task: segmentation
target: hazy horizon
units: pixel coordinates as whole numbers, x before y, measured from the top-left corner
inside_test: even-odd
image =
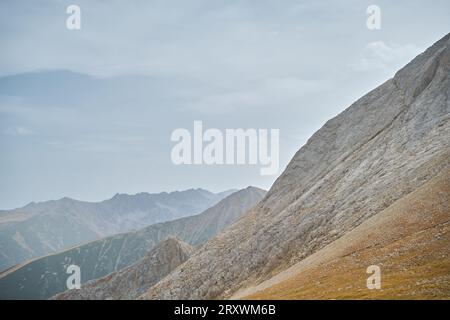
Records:
[[[71,31],[65,27],[67,1],[55,2],[1,1],[0,6],[0,40],[3,46],[0,56],[0,209],[18,208],[29,203],[68,197],[85,201],[101,201],[119,193],[135,194],[141,192],[155,193],[200,188],[216,192],[253,186],[268,190],[300,147],[328,120],[344,110],[359,98],[393,76],[396,71],[425,49],[449,32],[447,13],[450,7],[449,1],[437,1],[430,5],[423,1],[410,1],[407,6],[387,1],[376,1],[381,10],[381,30],[368,30],[366,9],[373,2],[351,0],[339,2],[262,1],[258,3],[196,0],[167,2],[151,1],[138,3],[77,1],[82,11],[81,30]],[[277,175],[261,176],[257,165],[176,166],[170,161],[171,133],[176,128],[192,129],[194,120],[202,120],[207,128],[280,128],[280,167]]]
[[[69,196],[65,196],[61,198],[53,199],[48,199],[40,201],[31,201],[19,207],[9,208],[0,208],[0,211],[7,211],[21,208],[30,204],[37,204],[49,201],[56,201],[65,199],[69,199],[77,201],[85,202],[94,203],[110,200],[118,195],[126,195],[133,196],[144,193],[149,195],[170,194],[180,192],[180,193],[189,191],[194,190],[194,191],[199,190],[210,192],[214,194],[218,194],[226,192],[231,192],[229,191],[237,192],[243,189],[230,189],[219,191],[214,191],[208,190],[204,188],[198,187],[186,189],[178,190],[164,190],[157,192],[140,192],[131,194],[127,193],[116,193],[107,198],[95,200],[88,201],[83,199],[73,198]]]

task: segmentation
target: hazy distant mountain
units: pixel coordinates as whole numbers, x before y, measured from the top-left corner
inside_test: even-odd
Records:
[[[111,199],[96,203],[80,201],[67,198],[39,203],[32,203],[22,208],[0,212],[0,271],[29,259],[45,255],[75,245],[114,234],[140,229],[148,225],[197,214],[214,205],[232,192],[232,190],[217,194],[201,189],[191,189],[186,191],[154,194],[140,193],[135,195],[117,194]]]
[[[66,290],[67,267],[72,264],[80,266],[82,283],[102,277],[112,272],[123,269],[144,257],[146,253],[159,243],[169,237],[174,236],[183,241],[193,245],[202,243],[236,221],[245,212],[261,200],[265,194],[264,190],[252,187],[247,188],[233,193],[212,207],[197,215],[183,218],[172,221],[151,225],[139,231],[120,234],[95,241],[67,250],[40,258],[10,269],[0,275],[0,299],[45,299]]]
[[[85,283],[79,290],[69,290],[56,296],[55,299],[72,299],[98,300],[115,299],[135,299],[145,292],[149,287],[157,282],[189,258],[194,249],[189,245],[170,236],[168,239],[160,243],[142,258],[130,266],[119,271],[110,274],[102,278]]]
[[[118,101],[139,102],[142,97],[145,97],[148,103],[153,101],[152,96],[159,94],[169,93],[170,84],[175,85],[176,79],[169,79],[161,77],[157,79],[149,76],[132,75],[103,78],[94,77],[86,74],[65,70],[43,70],[0,77],[0,96],[11,97],[20,97],[26,101],[22,102],[31,102],[36,107],[47,107],[52,106],[69,107],[86,107],[94,103],[104,106],[111,102]]]
[[[446,173],[450,168],[450,33],[397,72],[395,76],[360,99],[317,131],[297,153],[261,202],[234,225],[206,243],[186,262],[151,288],[143,298],[152,299],[201,299],[228,298],[238,291],[257,285],[298,262],[304,260],[392,205],[434,178]],[[448,263],[443,263],[443,259],[448,259],[448,231],[443,225],[426,234],[441,239],[425,250],[435,250],[428,262],[437,267],[434,271],[442,281],[432,280],[434,288],[431,295],[440,296],[448,285]],[[405,238],[399,247],[381,256],[379,263],[395,265],[402,250],[417,244],[414,239]],[[430,282],[427,267],[411,269],[416,273],[413,290],[425,290]],[[343,262],[336,271],[351,279],[349,272],[359,272],[367,276],[365,267],[354,271]],[[390,281],[391,286],[407,287],[408,278],[398,277]],[[404,255],[404,266],[414,265],[415,255]],[[448,202],[443,207],[441,223],[450,217]],[[398,225],[398,221],[390,220],[385,225]],[[420,216],[426,219],[433,218],[425,212]],[[366,262],[377,264],[376,257]],[[298,290],[294,283],[289,290]],[[321,282],[322,278],[310,278]],[[364,291],[360,291],[360,297],[364,297]],[[354,278],[348,285],[354,285]],[[317,285],[317,291],[324,289]],[[424,221],[424,227],[430,222]]]
[[[108,88],[103,85],[102,81],[87,75],[63,70],[50,71],[42,71],[25,73],[0,77],[0,96],[20,97],[34,102],[37,106],[41,105],[45,106],[52,105],[70,106],[75,101],[79,101],[89,97],[93,99],[94,95],[98,95]],[[67,88],[72,88],[72,90],[67,90]]]

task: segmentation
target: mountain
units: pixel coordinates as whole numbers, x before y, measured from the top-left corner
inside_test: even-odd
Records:
[[[399,298],[416,299],[450,299],[450,212],[449,208],[450,198],[450,171],[447,171],[394,203],[329,245],[272,278],[255,287],[249,288],[233,296],[233,298],[258,299],[354,299],[367,298],[371,299],[384,298],[395,299]],[[366,283],[368,275],[364,272],[369,265],[378,265],[381,269],[381,290],[367,290]]]
[[[66,70],[53,70],[49,71],[42,71],[11,75],[0,77],[0,96],[19,97],[33,101],[38,105],[65,105],[70,104],[75,101],[96,95],[106,89],[100,80],[87,75]],[[67,90],[67,88],[73,88],[75,91]],[[53,94],[48,94],[50,92]]]
[[[54,297],[54,299],[67,300],[73,300],[77,299],[88,300],[135,299],[145,292],[146,290],[188,259],[194,249],[189,245],[173,237],[172,236],[160,243],[142,258],[132,265],[117,272],[112,273],[100,279],[90,281],[85,284],[78,290],[69,290]]]
[[[170,95],[170,88],[180,84],[180,79],[161,77],[155,77],[139,75],[127,75],[108,77],[95,77],[87,74],[75,72],[68,70],[43,70],[39,71],[28,72],[0,77],[0,97],[20,97],[23,103],[30,103],[35,107],[43,109],[49,106],[59,106],[63,108],[84,108],[96,103],[101,107],[127,101],[132,105],[146,101],[150,103],[157,101],[161,102],[162,96]]]
[[[79,266],[81,270],[81,282],[84,283],[90,280],[97,279],[129,266],[143,257],[150,250],[163,240],[173,236],[192,245],[199,245],[240,218],[242,214],[261,200],[265,194],[264,190],[252,187],[247,188],[233,193],[212,207],[197,215],[178,219],[173,221],[155,224],[138,231],[115,235],[37,259],[10,269],[0,275],[0,299],[45,299],[66,290],[66,280],[68,276],[66,272],[68,266],[74,264]]]
[[[450,33],[414,59],[386,82],[361,98],[318,130],[296,154],[261,202],[231,227],[206,243],[197,251],[184,264],[151,288],[140,298],[151,299],[208,299],[229,297],[239,290],[257,285],[317,252],[428,182],[450,169]]]
[[[58,251],[65,248],[107,236],[139,229],[152,224],[197,214],[214,205],[234,191],[232,190],[216,194],[200,189],[191,189],[186,191],[154,194],[140,193],[135,195],[117,194],[111,199],[96,203],[80,201],[67,198],[39,203],[32,203],[22,208],[0,212],[0,271],[30,259]]]

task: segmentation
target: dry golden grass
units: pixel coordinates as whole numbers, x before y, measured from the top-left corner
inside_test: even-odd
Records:
[[[233,298],[256,299],[450,299],[450,211],[449,207],[450,189],[450,171],[447,174],[437,177],[414,192],[399,200],[389,207],[323,249],[269,280],[257,286],[243,290]],[[368,275],[365,269],[370,265],[378,265],[381,269],[381,289],[367,289],[366,282]]]

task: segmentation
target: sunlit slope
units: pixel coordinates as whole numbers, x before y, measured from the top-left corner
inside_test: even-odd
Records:
[[[435,178],[417,190],[407,195],[328,246],[283,272],[257,286],[242,291],[233,298],[258,299],[365,299],[369,298],[396,299],[450,299],[450,170],[447,173]],[[366,268],[371,265],[378,265],[381,269],[381,290],[368,289],[366,285],[367,276]]]

